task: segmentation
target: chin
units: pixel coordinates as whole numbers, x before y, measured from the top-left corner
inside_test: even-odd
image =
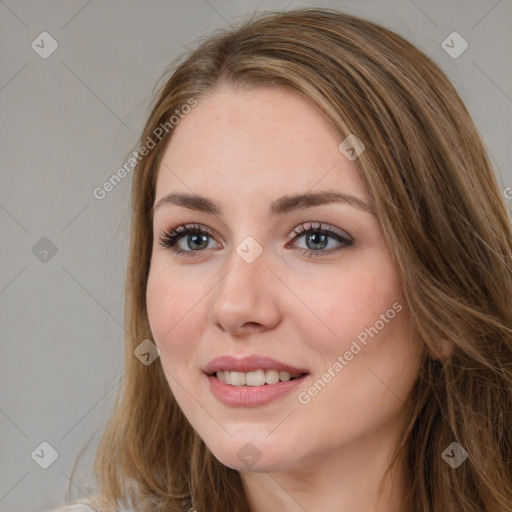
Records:
[[[297,465],[299,462],[297,450],[292,446],[284,445],[281,439],[275,438],[274,439],[266,438],[268,434],[259,436],[254,434],[254,432],[249,432],[244,436],[239,436],[232,438],[227,436],[223,442],[206,442],[208,447],[215,457],[219,461],[226,466],[237,471],[266,472],[276,472],[285,470]]]

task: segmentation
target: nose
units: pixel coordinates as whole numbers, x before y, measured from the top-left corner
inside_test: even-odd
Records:
[[[283,294],[282,285],[275,275],[275,271],[269,268],[269,259],[264,249],[253,261],[242,252],[238,253],[234,248],[233,251],[222,270],[221,277],[210,296],[211,304],[209,312],[209,322],[217,328],[238,337],[256,330],[265,330],[274,328],[279,322],[282,314]]]

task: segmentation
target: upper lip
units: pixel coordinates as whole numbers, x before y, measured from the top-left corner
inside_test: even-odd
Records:
[[[220,370],[247,372],[263,369],[261,370],[274,369],[287,371],[292,374],[309,373],[306,369],[293,366],[289,364],[264,356],[254,355],[241,358],[237,358],[229,355],[225,355],[213,358],[203,370],[206,374],[210,375]]]

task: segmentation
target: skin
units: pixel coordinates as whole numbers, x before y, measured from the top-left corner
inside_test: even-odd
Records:
[[[385,480],[381,497],[376,492],[404,422],[404,402],[417,377],[419,348],[410,341],[408,315],[392,261],[381,234],[376,215],[346,204],[329,203],[275,217],[268,214],[268,204],[282,195],[329,190],[342,192],[370,202],[355,165],[337,149],[342,139],[305,100],[291,92],[278,89],[235,90],[225,86],[206,97],[175,127],[158,172],[155,203],[169,192],[197,193],[219,202],[223,214],[215,215],[166,204],[154,211],[154,243],[147,289],[147,302],[150,325],[170,388],[187,418],[216,457],[225,465],[240,471],[253,510],[396,512],[403,492],[402,476],[397,469]],[[214,357],[226,354],[236,356],[263,355],[308,369],[310,374],[295,392],[259,407],[231,407],[220,402],[211,392],[202,368]],[[360,332],[371,326],[397,302],[404,308],[398,313],[306,404],[298,402],[298,392],[305,392],[347,351]],[[158,244],[163,231],[187,223],[197,223],[214,230],[207,247],[191,259]],[[346,247],[330,237],[325,253],[335,248],[340,250],[309,259],[302,250],[320,247],[305,235],[292,235],[295,227],[315,221],[352,236],[355,244]],[[250,265],[235,250],[248,235],[257,240],[264,252]],[[236,455],[247,442],[254,444],[262,457],[249,469]],[[183,250],[194,251],[185,234],[178,243]]]

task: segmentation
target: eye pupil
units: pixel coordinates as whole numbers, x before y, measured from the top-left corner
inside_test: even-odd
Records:
[[[310,249],[314,250],[317,250],[323,248],[325,248],[327,244],[326,243],[328,237],[324,234],[320,233],[312,233],[306,236],[307,241],[313,240],[313,244],[317,246],[316,247]],[[320,247],[318,247],[318,244],[320,244]],[[309,244],[307,244],[308,246],[309,248]]]
[[[208,235],[199,233],[195,233],[197,234],[190,234],[188,237],[188,246],[192,249],[201,249],[207,246],[208,244]],[[196,244],[196,238],[202,238],[203,245],[202,246],[200,241],[199,243],[200,247],[194,247],[194,244]]]

